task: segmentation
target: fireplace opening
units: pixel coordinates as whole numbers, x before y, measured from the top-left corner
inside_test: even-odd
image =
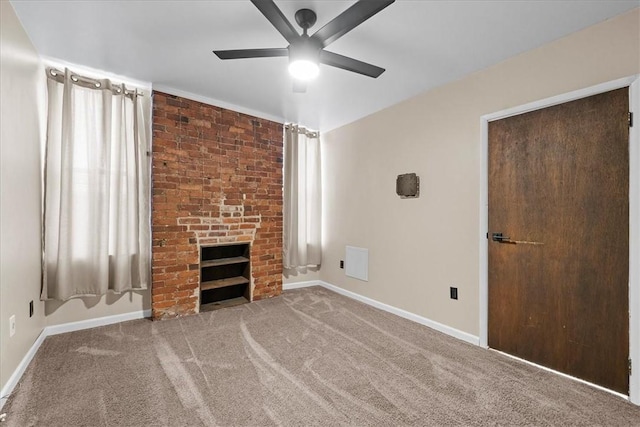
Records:
[[[200,246],[200,311],[208,311],[246,303],[251,301],[250,243],[241,243],[239,244],[232,244],[209,246]]]

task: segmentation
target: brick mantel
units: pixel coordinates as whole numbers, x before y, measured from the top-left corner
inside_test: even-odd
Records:
[[[199,245],[238,242],[251,242],[251,255],[253,300],[280,295],[282,287],[282,124],[273,122],[160,92],[153,92],[153,173],[152,177],[153,199],[152,212],[153,260],[152,309],[154,319],[181,316],[198,312],[199,286]]]

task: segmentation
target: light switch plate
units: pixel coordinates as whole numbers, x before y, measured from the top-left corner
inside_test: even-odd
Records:
[[[9,319],[10,337],[14,336],[16,331],[16,320],[15,315],[12,315]]]

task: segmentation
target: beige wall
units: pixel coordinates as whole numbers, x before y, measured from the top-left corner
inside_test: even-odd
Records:
[[[43,103],[43,70],[36,51],[21,26],[9,2],[1,1],[0,6],[0,211],[0,385],[3,387],[44,327],[44,305],[39,301],[40,283],[40,150],[41,131],[39,111]],[[12,314],[16,316],[16,334],[9,338],[9,318]],[[34,300],[35,314],[29,319],[29,303]]]
[[[325,134],[323,148],[324,261],[320,274],[322,280],[474,335],[479,335],[479,237],[485,233],[479,226],[481,116],[541,99],[640,73],[640,8],[513,58],[463,79],[428,92],[375,114]],[[347,278],[339,267],[339,260],[343,259],[345,244],[369,248],[369,283]],[[395,195],[395,178],[400,173],[416,172],[421,178],[421,198],[403,200]],[[449,286],[459,287],[459,301],[449,299]]]
[[[116,294],[110,293],[101,297],[86,297],[73,299],[65,302],[55,301],[49,301],[45,302],[46,325],[50,326],[122,314],[137,312],[144,310],[151,310],[150,295],[150,290],[130,292],[120,294]]]
[[[72,300],[65,303],[53,301],[43,302],[39,300],[40,291],[41,211],[41,177],[40,166],[42,137],[45,125],[41,124],[45,111],[45,92],[44,69],[35,50],[8,1],[1,1],[0,6],[1,98],[0,180],[0,388],[4,386],[45,326],[54,325],[150,309],[150,291],[145,291],[116,295],[112,294],[97,298],[85,298]],[[16,314],[16,334],[9,338],[9,317]],[[33,317],[29,319],[28,303],[34,300],[35,312]]]

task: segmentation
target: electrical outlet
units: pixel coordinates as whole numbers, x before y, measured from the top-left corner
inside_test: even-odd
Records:
[[[9,319],[10,336],[11,338],[14,334],[15,336],[16,328],[16,320],[15,315],[12,315]]]
[[[458,288],[456,287],[450,287],[450,298],[456,300],[458,299]]]
[[[342,260],[340,260],[340,268],[343,269],[344,269],[344,261]]]
[[[30,318],[33,317],[34,311],[34,304],[32,299],[29,303],[29,316]]]

